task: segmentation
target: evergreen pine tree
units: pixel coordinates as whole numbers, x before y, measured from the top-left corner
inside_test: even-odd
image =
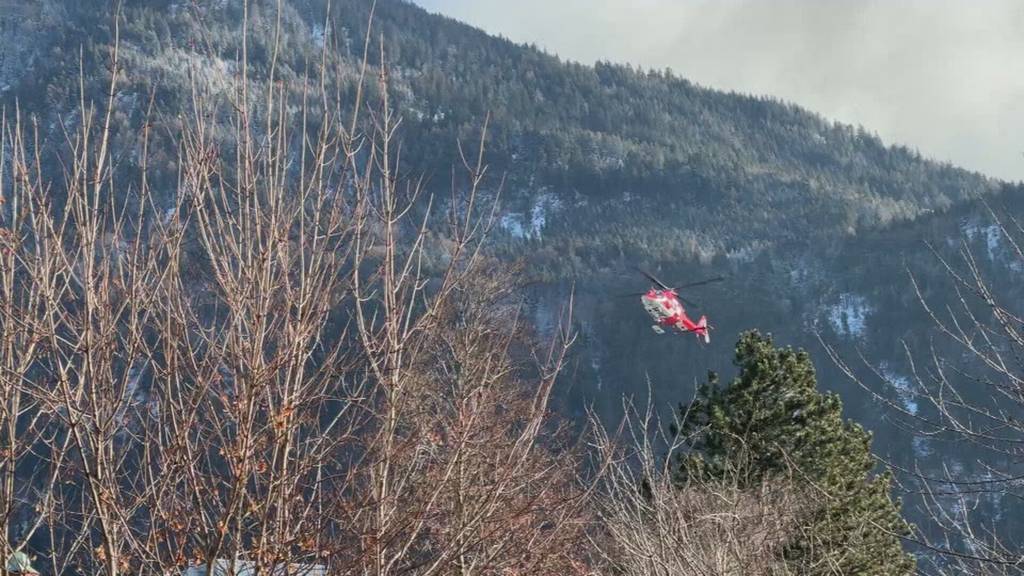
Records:
[[[692,404],[680,408],[683,416],[680,433],[692,437],[692,450],[679,461],[677,482],[684,487],[689,481],[724,482],[750,488],[764,481],[787,480],[805,488],[816,502],[785,546],[784,557],[797,574],[897,575],[914,573],[914,559],[902,550],[899,536],[909,533],[909,527],[899,514],[899,504],[891,498],[889,474],[874,474],[869,433],[857,424],[842,419],[840,399],[834,394],[818,392],[814,369],[807,352],[774,347],[771,338],[754,331],[744,333],[737,344],[735,361],[741,372],[729,386],[719,386],[713,373]]]

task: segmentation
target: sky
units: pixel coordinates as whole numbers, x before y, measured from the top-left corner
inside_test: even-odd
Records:
[[[772,95],[799,104],[832,119],[862,125],[888,142],[904,144],[928,156],[1000,178],[1024,181],[1024,0],[415,0],[417,4],[519,42],[528,42],[564,58],[586,63],[604,60],[672,71],[704,86],[747,93]]]

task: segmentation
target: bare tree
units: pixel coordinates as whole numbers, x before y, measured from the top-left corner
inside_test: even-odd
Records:
[[[0,145],[0,158],[11,159],[0,164],[0,255],[0,395],[0,472],[3,478],[0,493],[0,517],[4,559],[24,550],[28,542],[48,526],[45,521],[55,502],[60,472],[69,446],[69,437],[60,433],[59,418],[26,384],[42,376],[40,360],[47,355],[48,335],[47,299],[53,292],[32,289],[32,278],[26,275],[21,265],[30,261],[45,278],[62,265],[56,261],[57,255],[23,237],[22,233],[37,216],[34,212],[39,207],[25,202],[41,197],[40,184],[30,169],[34,160],[26,155],[25,130],[19,114],[11,121],[5,116],[1,123],[3,135]],[[56,286],[57,278],[47,280],[47,289]]]
[[[141,178],[123,182],[111,159],[111,116],[116,106],[118,62],[115,48],[108,97],[102,107],[81,101],[79,119],[67,132],[62,174],[51,178],[44,148],[19,119],[3,122],[0,240],[0,391],[4,392],[0,423],[4,553],[21,550],[31,538],[46,541],[47,572],[172,573],[191,565],[210,575],[219,566],[268,573],[317,565],[338,574],[571,574],[586,571],[587,484],[578,474],[582,457],[549,409],[552,388],[573,338],[567,320],[551,346],[539,347],[520,324],[513,277],[485,255],[484,242],[494,220],[496,194],[483,194],[485,129],[472,160],[463,155],[466,180],[453,183],[446,225],[431,224],[433,201],[417,181],[402,174],[396,143],[400,119],[389,103],[386,66],[363,63],[354,104],[312,79],[298,88],[276,81],[274,50],[267,78],[250,77],[244,45],[233,87],[223,94],[194,74],[192,105],[178,143],[178,183],[171,200],[150,188],[147,165],[150,134],[140,131]],[[379,100],[364,97],[364,83],[375,74]],[[230,133],[210,119],[230,117]]]
[[[617,431],[612,435],[594,418],[595,446],[608,464],[599,481],[595,504],[601,529],[594,538],[594,546],[609,573],[627,575],[780,575],[794,573],[783,559],[783,549],[814,507],[814,491],[792,478],[772,478],[753,488],[741,488],[739,482],[690,482],[680,487],[676,471],[677,456],[688,451],[691,438],[664,432],[650,404],[641,412],[628,402],[624,404],[626,417]]]
[[[938,574],[1021,574],[1024,570],[1024,552],[1013,534],[1004,532],[1008,525],[991,517],[992,511],[978,512],[979,505],[988,502],[997,508],[1019,505],[1024,467],[1024,323],[1018,301],[999,295],[968,243],[962,240],[956,257],[950,258],[929,245],[940,270],[946,274],[953,304],[938,305],[934,287],[927,289],[913,272],[910,276],[910,284],[936,332],[927,351],[904,345],[911,372],[911,393],[920,408],[912,411],[888,398],[880,388],[892,386],[890,376],[863,358],[860,367],[847,363],[833,347],[825,345],[836,364],[894,414],[900,424],[920,439],[941,440],[970,454],[975,471],[944,464],[938,471],[919,464],[909,469],[890,464],[910,494],[916,496],[930,523],[913,538],[933,565],[930,570]],[[1024,265],[1024,231],[1016,221],[987,207],[994,231],[1003,241],[1011,266]]]

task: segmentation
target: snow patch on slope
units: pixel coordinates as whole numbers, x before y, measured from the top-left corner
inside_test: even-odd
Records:
[[[913,384],[910,379],[898,373],[887,364],[883,363],[880,367],[880,373],[885,379],[888,385],[893,388],[900,402],[905,410],[912,415],[916,415],[919,411],[918,396],[913,389]]]
[[[742,264],[748,264],[754,261],[755,258],[759,251],[758,247],[752,246],[746,246],[744,247],[730,250],[726,252],[726,257],[729,261]]]
[[[933,454],[934,450],[931,444],[931,439],[923,436],[914,436],[911,442],[912,451],[917,458],[925,458]]]
[[[312,27],[311,35],[311,39],[315,45],[319,48],[325,47],[326,33],[323,25],[319,23],[314,23]]]
[[[547,224],[550,217],[562,208],[562,200],[546,190],[536,196],[528,212],[510,212],[503,215],[499,221],[499,226],[515,238],[522,239],[541,239],[543,231]]]
[[[534,236],[539,239],[543,229],[547,223],[549,215],[561,209],[562,205],[560,200],[549,191],[545,191],[537,196],[531,211],[531,230]]]
[[[982,225],[975,222],[968,222],[961,225],[961,230],[968,240],[973,241],[978,237],[984,241],[990,261],[995,259],[1001,244],[1002,236],[1002,232],[999,226],[995,224]]]
[[[522,213],[509,213],[502,216],[499,222],[499,226],[515,238],[520,239],[528,238],[527,230],[524,225]]]
[[[860,337],[864,335],[867,318],[874,310],[865,297],[850,293],[840,294],[839,302],[827,307],[827,317],[834,331],[840,335],[850,337]]]

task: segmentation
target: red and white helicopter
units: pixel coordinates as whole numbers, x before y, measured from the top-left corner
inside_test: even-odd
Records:
[[[721,276],[686,284],[675,288],[669,287],[651,274],[638,268],[637,270],[650,280],[655,285],[646,292],[638,294],[645,309],[656,322],[651,328],[658,334],[664,334],[667,329],[680,333],[693,333],[705,344],[710,342],[710,334],[711,326],[708,325],[706,316],[702,315],[695,323],[686,313],[682,303],[685,302],[692,307],[696,305],[677,294],[679,289],[690,288],[724,280]]]

